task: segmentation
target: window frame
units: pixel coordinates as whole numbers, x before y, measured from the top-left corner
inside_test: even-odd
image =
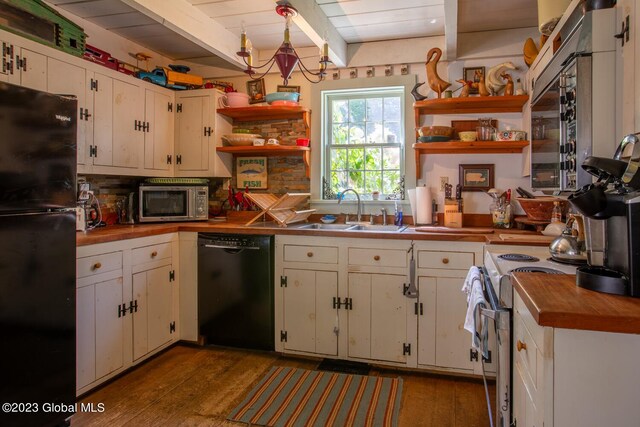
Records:
[[[401,85],[389,85],[376,87],[349,89],[321,90],[321,130],[322,158],[321,183],[325,179],[330,185],[332,180],[331,176],[331,156],[332,150],[337,148],[346,149],[363,149],[376,147],[384,151],[384,147],[398,148],[399,169],[385,169],[382,157],[381,160],[380,169],[372,169],[371,171],[379,172],[384,181],[384,171],[397,171],[401,180],[406,173],[406,167],[405,163],[407,138],[405,126],[406,120],[406,87]],[[400,106],[400,116],[397,121],[399,134],[395,143],[389,143],[385,141],[379,143],[339,144],[333,144],[333,117],[332,102],[338,100],[369,99],[373,98],[397,98]],[[371,200],[371,194],[361,194],[362,200]],[[392,193],[384,194],[380,193],[381,200]],[[320,196],[324,201],[333,199],[325,199],[321,190]],[[367,169],[361,170],[365,175],[365,183]],[[365,137],[366,139],[366,126],[367,122],[365,116]],[[386,122],[382,116],[382,123]],[[348,121],[345,123],[354,123]]]

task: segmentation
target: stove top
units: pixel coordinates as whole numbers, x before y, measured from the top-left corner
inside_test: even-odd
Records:
[[[563,272],[555,269],[545,267],[531,266],[526,266],[524,267],[519,267],[514,269],[510,271],[510,273],[519,272],[539,273],[554,274],[564,274]]]
[[[518,253],[506,253],[504,254],[498,255],[498,258],[504,260],[508,261],[527,262],[536,262],[540,259],[530,255],[529,255]]]

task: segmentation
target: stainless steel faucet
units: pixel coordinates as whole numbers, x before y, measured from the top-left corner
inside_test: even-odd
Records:
[[[381,208],[382,221],[382,225],[387,225],[387,220],[386,215],[387,217],[387,212],[385,208]]]
[[[353,192],[356,196],[357,200],[357,222],[361,222],[362,211],[361,200],[359,195],[354,189],[350,188],[348,188],[341,193],[338,198],[338,204],[340,204],[344,198],[345,193],[349,191]]]

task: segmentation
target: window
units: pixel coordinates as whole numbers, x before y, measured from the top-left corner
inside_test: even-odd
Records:
[[[326,91],[322,92],[323,106],[323,143],[325,148],[324,157],[324,180],[331,190],[327,193],[336,194],[348,188],[353,188],[365,199],[372,199],[372,192],[380,192],[380,200],[396,191],[404,172],[404,87],[392,87],[365,90],[335,91]],[[324,198],[330,198],[325,190]]]

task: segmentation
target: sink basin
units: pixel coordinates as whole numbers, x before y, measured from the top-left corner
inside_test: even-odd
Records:
[[[352,231],[358,231],[379,232],[401,232],[405,230],[408,226],[384,225],[354,225],[347,230]]]
[[[313,223],[308,223],[304,224],[298,225],[294,227],[298,229],[315,230],[345,230],[349,229],[350,230],[353,225],[347,224],[335,224]]]

